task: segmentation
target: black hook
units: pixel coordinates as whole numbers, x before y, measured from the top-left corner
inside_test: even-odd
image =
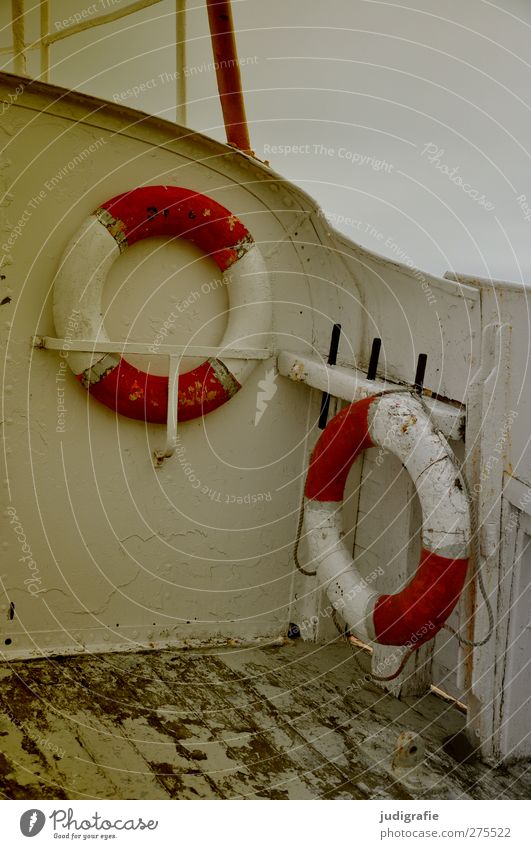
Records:
[[[376,377],[379,358],[381,347],[381,338],[374,338],[372,343],[372,347],[367,373],[367,379],[373,381]]]
[[[335,323],[333,326],[330,343],[328,359],[328,365],[335,365],[337,361],[337,356],[341,332],[341,324]],[[325,428],[327,423],[329,410],[330,397],[329,393],[324,392],[322,397],[320,413],[318,426],[321,430]]]
[[[418,358],[414,383],[415,391],[420,395],[422,394],[426,369],[427,361],[427,354],[419,354]]]

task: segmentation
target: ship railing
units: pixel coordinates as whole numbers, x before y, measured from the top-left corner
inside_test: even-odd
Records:
[[[163,1],[161,0],[138,0],[122,8],[116,9],[104,14],[91,16],[50,33],[50,10],[51,0],[40,0],[40,36],[35,42],[27,43],[25,36],[25,0],[11,0],[11,11],[12,45],[8,47],[0,47],[0,54],[12,55],[14,71],[17,75],[27,76],[27,55],[29,51],[40,50],[40,74],[36,79],[49,83],[50,69],[50,48],[58,42],[90,29],[104,25],[135,14]],[[187,109],[186,75],[184,71],[186,63],[186,0],[175,0],[175,11],[176,31],[175,35],[176,61],[176,95],[177,123],[186,125]]]

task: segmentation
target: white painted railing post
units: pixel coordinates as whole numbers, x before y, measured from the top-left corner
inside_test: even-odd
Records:
[[[13,55],[14,70],[17,75],[26,75],[25,34],[24,9],[24,0],[11,0],[12,14]]]
[[[40,50],[40,62],[41,72],[40,77],[43,82],[49,82],[49,45],[44,40],[49,31],[49,4],[48,0],[40,0],[40,35],[41,39]]]
[[[185,69],[186,65],[186,37],[187,33],[186,20],[186,0],[176,0],[176,111],[176,120],[178,124],[186,126],[187,122],[187,90]]]

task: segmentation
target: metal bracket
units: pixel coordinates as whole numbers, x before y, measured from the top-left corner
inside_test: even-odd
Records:
[[[172,456],[176,450],[177,444],[178,406],[179,369],[181,357],[173,356],[169,356],[168,395],[167,417],[166,430],[166,443],[164,451],[154,450],[155,466],[161,466],[164,460]]]
[[[164,460],[172,456],[177,448],[179,370],[182,359],[201,357],[212,358],[256,360],[265,360],[273,356],[269,348],[225,348],[205,346],[192,346],[155,345],[146,343],[84,340],[79,340],[41,336],[32,336],[32,344],[34,348],[50,350],[84,352],[94,354],[101,353],[153,355],[162,355],[167,357],[169,366],[168,385],[168,402],[166,428],[166,443],[164,449],[154,450],[155,466],[160,467]]]

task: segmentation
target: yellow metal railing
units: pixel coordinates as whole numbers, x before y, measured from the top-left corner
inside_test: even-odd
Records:
[[[71,25],[53,33],[49,31],[50,9],[50,0],[40,0],[40,36],[37,41],[27,44],[25,40],[25,0],[11,0],[12,14],[12,46],[0,48],[0,54],[12,54],[15,74],[27,76],[27,51],[40,50],[40,79],[45,82],[49,82],[50,66],[50,47],[57,42],[87,30],[113,22],[141,11],[162,2],[162,0],[138,0],[122,8],[100,15],[77,21]],[[186,61],[186,0],[175,0],[176,22],[175,38],[176,46],[176,93],[177,123],[186,124],[186,76],[184,72]]]

